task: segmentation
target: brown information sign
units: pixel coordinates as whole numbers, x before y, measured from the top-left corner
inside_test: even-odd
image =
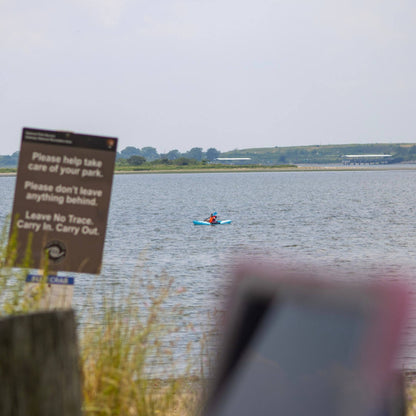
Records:
[[[42,268],[45,250],[49,258],[49,270],[54,271],[67,271],[96,274],[100,272],[112,184],[117,144],[117,138],[86,135],[64,132],[24,128],[23,133],[17,175],[12,219],[18,234],[18,254],[16,264],[22,264],[29,236],[33,235],[32,248],[32,268]]]

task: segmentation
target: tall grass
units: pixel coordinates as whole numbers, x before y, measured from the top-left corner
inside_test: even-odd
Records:
[[[406,382],[406,401],[407,405],[406,414],[408,416],[416,416],[416,381],[415,374],[413,371],[413,374],[408,375]]]
[[[17,228],[13,227],[12,231],[9,238],[8,232],[10,225],[10,219],[7,219],[2,227],[0,238],[0,316],[32,312],[41,309],[41,299],[45,290],[48,271],[47,262],[46,260],[45,265],[40,283],[30,291],[25,290],[25,284],[27,272],[31,265],[31,249],[32,237],[30,234],[26,246],[24,258],[19,268],[14,267],[17,259]]]
[[[197,415],[202,387],[202,378],[191,373],[191,369],[197,366],[190,360],[185,368],[177,368],[177,358],[174,351],[177,346],[175,342],[186,324],[181,317],[181,309],[179,305],[172,306],[172,300],[178,292],[174,287],[174,280],[163,273],[161,276],[133,276],[129,279],[130,285],[122,295],[115,293],[104,293],[99,300],[96,295],[87,297],[87,303],[80,311],[74,310],[79,319],[78,332],[83,399],[83,414],[90,416],[127,416],[131,415],[156,416]],[[8,224],[5,224],[0,235],[0,316],[30,312],[41,309],[41,300],[47,274],[46,268],[43,278],[36,291],[28,295],[25,289],[25,281],[27,270],[30,266],[30,240],[23,269],[13,268],[16,257],[16,231],[13,232],[8,244]],[[98,314],[95,302],[100,305]],[[156,284],[148,283],[155,280]]]
[[[80,335],[84,400],[84,411],[86,415],[191,415],[197,412],[199,390],[197,381],[190,376],[189,368],[178,372],[172,348],[175,347],[172,335],[182,328],[176,325],[172,316],[180,312],[180,308],[166,308],[167,301],[176,292],[173,288],[174,279],[163,275],[158,277],[160,288],[151,285],[137,284],[137,279],[133,279],[135,290],[129,289],[129,295],[122,304],[113,301],[105,301],[104,312],[98,324],[89,323]]]

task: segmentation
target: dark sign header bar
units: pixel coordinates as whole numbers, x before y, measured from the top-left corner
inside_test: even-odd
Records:
[[[112,137],[99,137],[95,136],[63,131],[55,131],[27,128],[23,128],[22,142],[34,142],[55,145],[71,146],[85,148],[105,150],[115,152],[117,147],[117,139]]]

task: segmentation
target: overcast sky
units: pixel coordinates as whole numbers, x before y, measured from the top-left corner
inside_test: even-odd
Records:
[[[253,147],[378,142],[416,142],[416,2],[412,0],[72,0],[64,1],[0,0],[0,154],[10,154],[19,149],[22,127],[68,130],[83,133],[120,137],[119,148],[152,146],[162,153],[176,148],[182,152],[195,147],[214,147],[221,151]]]

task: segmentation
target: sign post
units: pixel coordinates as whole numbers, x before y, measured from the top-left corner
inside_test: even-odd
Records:
[[[48,270],[54,273],[61,271],[95,274],[100,273],[112,184],[117,144],[117,138],[87,135],[65,132],[25,128],[23,129],[12,216],[12,226],[17,232],[17,253],[16,266],[22,265],[30,235],[32,236],[31,251],[32,269],[44,269],[45,252],[48,258]]]

